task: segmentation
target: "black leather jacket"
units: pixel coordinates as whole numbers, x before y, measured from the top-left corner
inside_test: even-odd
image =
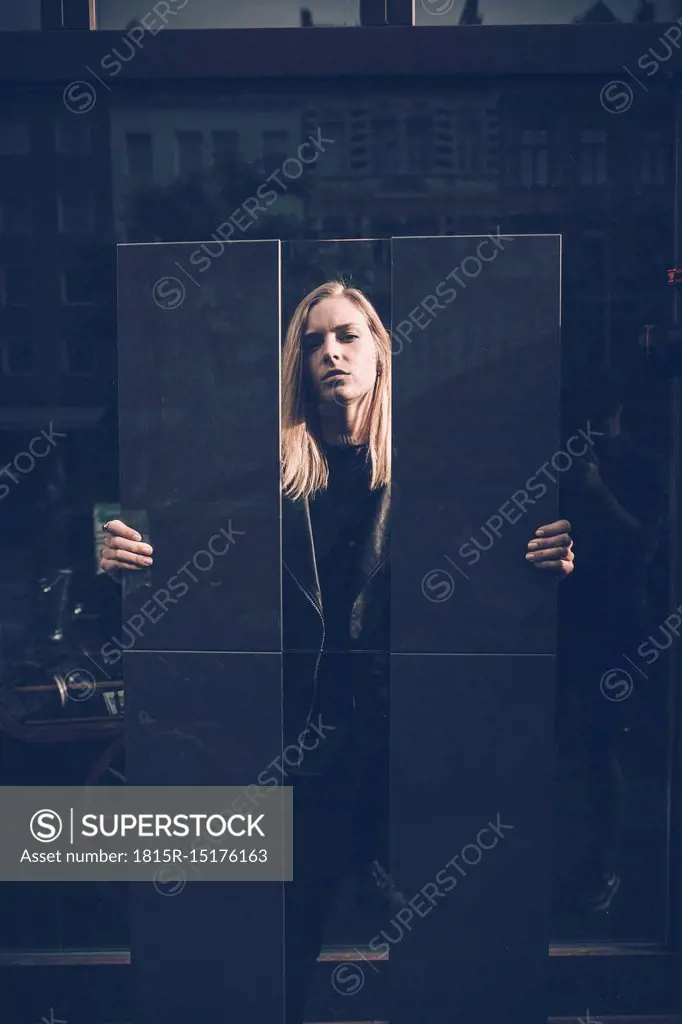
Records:
[[[310,721],[324,695],[319,693],[321,661],[325,656],[325,632],[324,611],[316,563],[309,502],[306,498],[294,501],[284,498],[282,505],[282,533],[283,639],[285,694],[285,735],[294,736]],[[359,559],[350,623],[351,653],[346,655],[349,665],[363,665],[362,680],[374,679],[381,690],[373,694],[387,701],[386,682],[390,627],[389,589],[390,505],[390,484],[376,490],[371,527],[365,539]]]

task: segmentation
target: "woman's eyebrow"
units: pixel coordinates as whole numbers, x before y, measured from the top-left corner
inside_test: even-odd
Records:
[[[353,328],[359,329],[361,325],[353,323],[347,323],[338,325],[332,329],[336,332]],[[306,332],[303,336],[304,339],[314,339],[321,336],[326,332],[323,331],[318,331],[314,332]]]

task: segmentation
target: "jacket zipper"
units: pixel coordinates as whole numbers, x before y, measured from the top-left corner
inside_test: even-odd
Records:
[[[318,672],[324,646],[326,635],[326,631],[323,614],[317,603],[310,594],[306,588],[302,585],[286,563],[283,563],[285,568],[298,587],[314,608],[320,619],[322,630],[322,637],[315,664],[313,679],[313,692],[312,699],[308,713],[307,713],[305,725],[309,726],[317,694],[318,684]]]
[[[388,561],[388,555],[379,562],[365,580],[360,591],[355,598],[354,605],[362,594],[365,589],[374,577],[383,567]]]
[[[323,614],[317,603],[305,587],[301,584],[288,565],[284,562],[285,568],[298,587],[314,608],[320,619],[322,630],[322,637],[316,660],[313,677],[313,691],[312,700],[306,717],[305,726],[309,726],[317,695],[318,685],[318,672],[326,637],[326,629]],[[387,562],[389,557],[384,557],[365,580],[361,589],[357,596],[356,601],[374,577]],[[355,694],[353,694],[352,701],[355,710]]]
[[[362,587],[353,604],[353,609],[357,601],[362,595],[363,592],[374,577],[388,561],[388,555],[385,558],[381,560],[365,580]],[[355,693],[353,691],[352,700],[352,705],[355,712],[356,709]]]

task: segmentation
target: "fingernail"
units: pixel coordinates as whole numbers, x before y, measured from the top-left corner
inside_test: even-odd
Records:
[[[533,560],[534,556],[532,553],[528,553],[525,557],[528,560]]]
[[[153,560],[150,558],[144,558],[143,560],[144,564],[148,566],[153,564]]]
[[[531,541],[528,545],[529,549],[533,550],[537,549],[538,546],[537,542]]]
[[[542,529],[537,529],[536,531],[536,535],[539,536],[544,536],[545,531]]]

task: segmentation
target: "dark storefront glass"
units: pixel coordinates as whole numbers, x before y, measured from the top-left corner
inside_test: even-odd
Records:
[[[14,31],[37,30],[41,29],[41,0],[22,0],[21,4],[9,3],[3,4],[0,10],[0,31]]]
[[[116,343],[114,242],[203,241],[218,233],[233,239],[387,238],[393,235],[472,234],[561,234],[563,238],[564,438],[591,425],[605,435],[621,424],[633,441],[601,438],[590,466],[583,462],[559,479],[562,512],[575,521],[576,558],[601,557],[609,588],[585,594],[572,580],[562,585],[555,830],[554,940],[664,941],[667,899],[668,694],[672,664],[656,631],[669,614],[668,463],[671,447],[671,382],[643,372],[638,340],[643,324],[671,319],[671,297],[666,281],[674,234],[674,92],[661,80],[650,94],[636,94],[628,110],[613,110],[602,81],[528,83],[490,80],[474,85],[343,84],[343,88],[296,86],[199,89],[189,86],[120,90],[83,117],[65,111],[59,91],[39,103],[27,97],[0,119],[0,160],[6,171],[0,193],[0,272],[3,404],[0,460],[8,464],[51,419],[66,436],[42,464],[7,495],[1,510],[7,524],[0,545],[2,589],[3,655],[7,665],[27,641],[40,645],[30,613],[37,580],[69,564],[95,631],[111,633],[111,586],[95,574],[93,506],[117,501],[115,390]],[[75,744],[70,753],[11,742],[5,754],[6,772],[17,779],[64,781],[85,778],[106,744]],[[612,531],[597,476],[618,499],[617,520],[645,522],[653,541],[648,547],[608,545]],[[125,919],[115,896],[92,893],[100,924],[113,946],[125,944]],[[345,891],[327,940],[333,945],[358,943],[353,892]],[[74,916],[69,932],[44,917],[40,946],[87,944],[93,928]],[[36,943],[14,925],[13,913],[4,914],[4,945]],[[45,243],[36,257],[27,240],[31,225],[39,224]],[[662,647],[650,663],[636,651],[650,636]],[[266,206],[252,201],[267,180],[278,196]],[[317,158],[304,166],[296,156],[302,142],[311,141]],[[200,288],[211,266],[181,279],[185,288]],[[599,882],[616,874],[618,887],[607,909],[615,882],[599,900]],[[14,898],[28,907],[32,893],[22,885]],[[623,19],[634,17],[635,2],[621,4]],[[614,372],[615,385],[599,378],[603,367]],[[66,907],[63,886],[52,903]]]

